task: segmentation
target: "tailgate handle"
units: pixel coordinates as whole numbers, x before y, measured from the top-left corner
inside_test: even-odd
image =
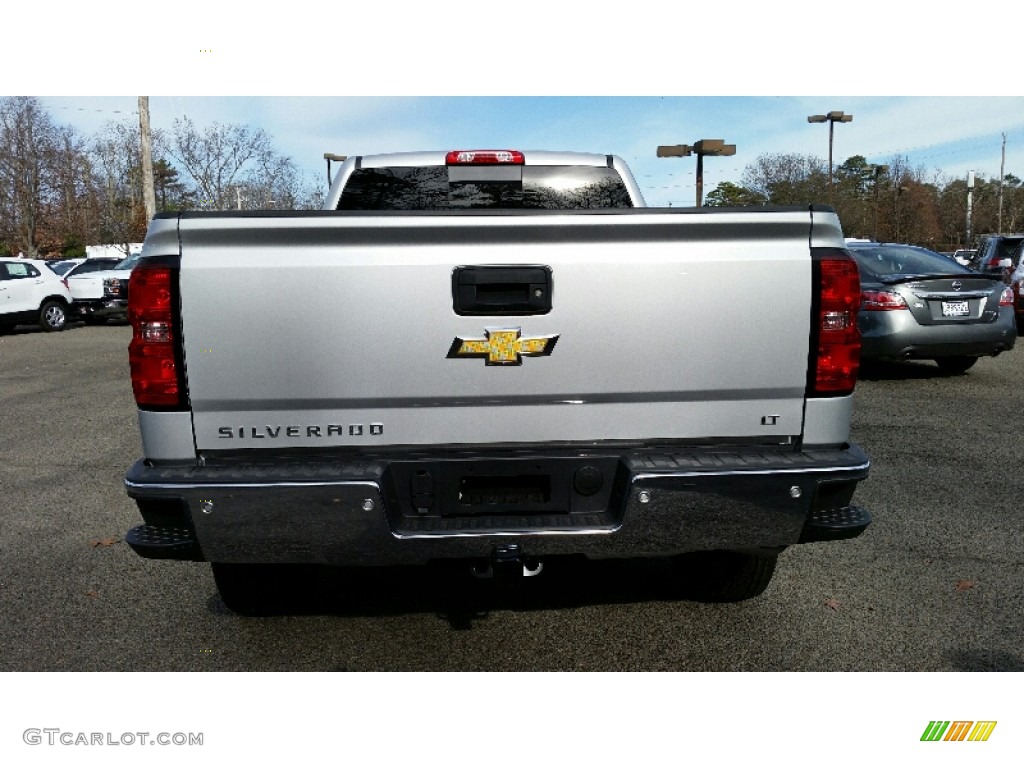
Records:
[[[536,315],[550,313],[553,286],[551,268],[546,266],[462,266],[453,271],[453,307],[457,315]]]

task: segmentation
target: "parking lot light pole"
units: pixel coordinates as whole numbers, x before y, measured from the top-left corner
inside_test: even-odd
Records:
[[[344,162],[347,158],[347,156],[330,153],[324,153],[324,158],[327,162],[327,185],[329,190],[333,180],[331,174],[331,161],[340,162]]]
[[[702,204],[703,196],[703,156],[733,156],[736,152],[736,146],[731,144],[727,145],[720,139],[702,139],[694,144],[694,151],[697,155],[697,181],[696,204],[699,208]]]
[[[703,139],[698,141],[693,145],[667,145],[657,146],[657,157],[684,157],[697,154],[696,199],[696,206],[701,208],[703,197],[703,159],[705,155],[716,156],[733,156],[736,152],[736,146],[732,144],[726,144],[720,139]]]
[[[807,117],[808,123],[829,123],[829,204],[833,205],[833,147],[834,125],[837,122],[846,123],[851,122],[853,118],[853,114],[846,114],[842,111],[832,111],[825,115],[812,115]]]

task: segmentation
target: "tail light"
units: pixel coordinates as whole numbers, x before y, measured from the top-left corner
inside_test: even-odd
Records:
[[[1006,306],[1014,306],[1014,295],[1015,291],[1019,290],[1019,283],[1015,283],[1012,288],[1008,287],[1003,290],[1001,296],[999,303],[999,307]]]
[[[808,391],[810,396],[843,396],[851,394],[855,387],[860,362],[861,340],[857,324],[857,314],[861,301],[859,274],[856,262],[846,250],[827,248],[812,248],[812,264],[813,284]]]
[[[910,310],[904,297],[895,292],[870,290],[864,290],[862,293],[861,310],[870,311]]]
[[[524,165],[524,155],[521,151],[507,150],[455,150],[446,153],[446,165]]]
[[[177,303],[178,291],[177,281],[178,267],[156,261],[139,263],[131,273],[128,292],[129,296],[128,315],[133,331],[133,336],[129,346],[129,356],[132,384],[137,405],[142,408],[182,409],[188,406],[184,375],[182,346],[179,332]]]

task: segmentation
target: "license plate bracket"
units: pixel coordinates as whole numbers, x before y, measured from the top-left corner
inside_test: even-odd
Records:
[[[460,478],[457,500],[459,506],[464,510],[488,511],[497,507],[508,509],[529,508],[548,504],[551,499],[551,478],[545,475],[475,476],[471,475]]]
[[[392,462],[387,473],[389,490],[393,503],[389,505],[389,514],[397,518],[483,518],[607,514],[612,494],[623,491],[622,483],[628,475],[618,454],[597,455],[586,453],[575,455],[521,455],[490,459],[471,457],[436,457]]]
[[[966,300],[948,301],[942,301],[941,306],[942,316],[949,318],[967,317],[970,313],[969,306],[969,302]]]

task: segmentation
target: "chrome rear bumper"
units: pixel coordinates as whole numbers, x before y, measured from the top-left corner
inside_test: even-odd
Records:
[[[595,558],[657,556],[700,550],[777,548],[802,542],[849,538],[865,530],[871,516],[850,503],[856,484],[867,476],[871,462],[856,445],[840,449],[799,451],[790,448],[644,449],[620,453],[605,451],[515,451],[503,457],[460,455],[387,457],[369,460],[309,459],[270,463],[228,463],[213,467],[153,467],[137,461],[125,478],[127,493],[137,500],[147,524],[130,530],[127,541],[141,556],[243,563],[318,563],[338,565],[400,565],[452,558],[485,558],[512,541],[529,557],[582,554]],[[579,483],[580,471],[597,468],[601,483]],[[467,498],[489,482],[499,491],[485,488],[483,500]],[[525,478],[542,478],[544,492],[539,491]],[[429,502],[424,501],[425,476],[431,478]],[[509,497],[505,486],[528,486]],[[466,476],[481,480],[467,485]]]

